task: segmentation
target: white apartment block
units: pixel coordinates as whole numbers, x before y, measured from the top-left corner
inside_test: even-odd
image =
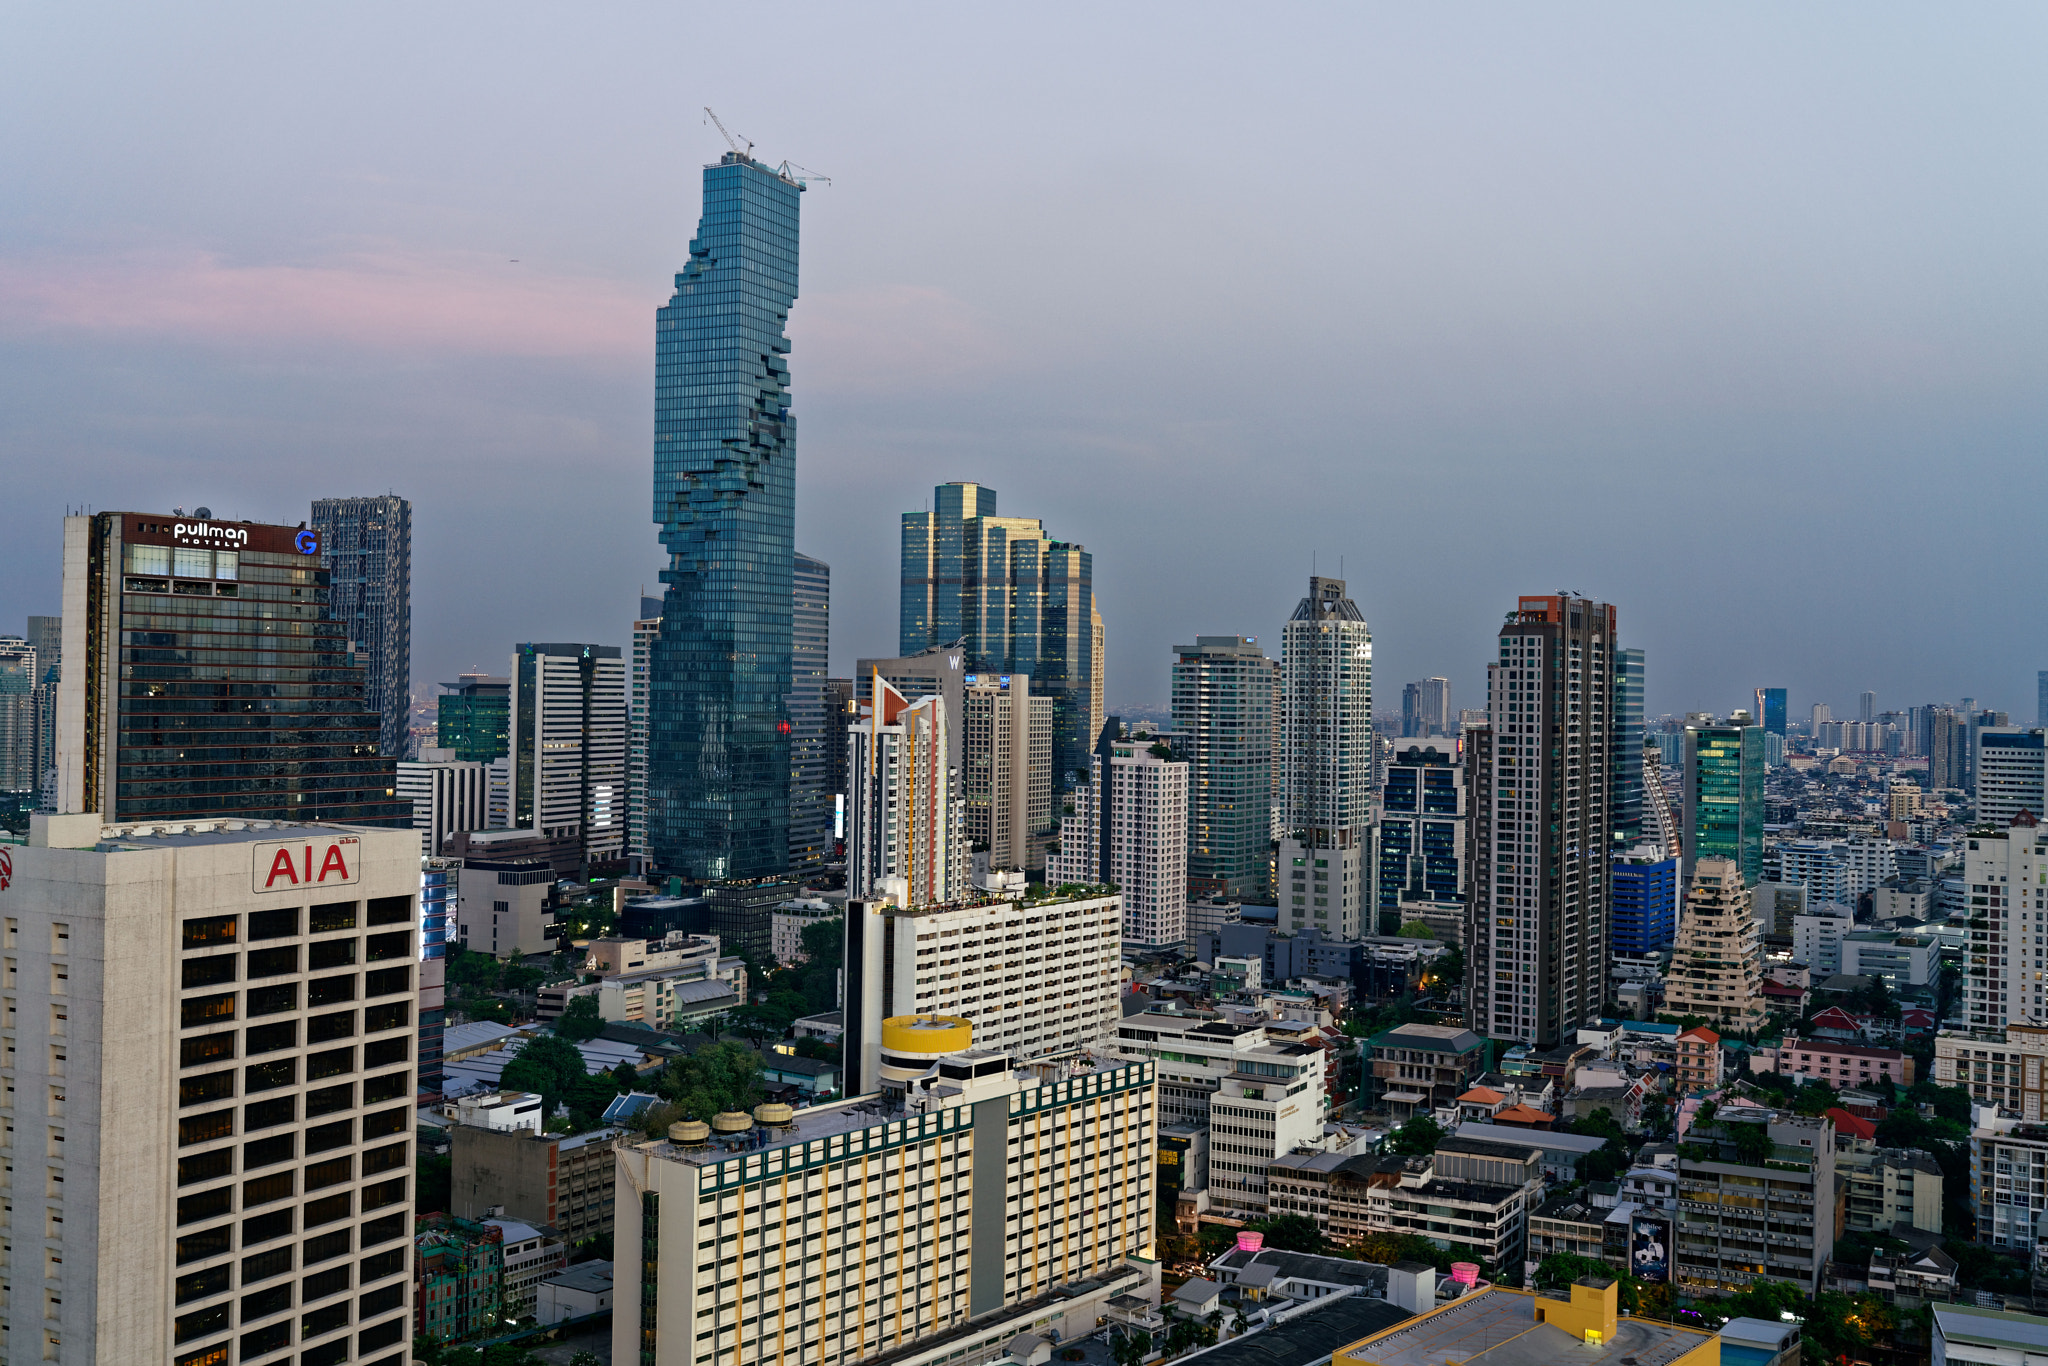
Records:
[[[1970,952],[1966,961],[1961,1010],[1968,1024],[1975,1029],[1993,1029],[2048,1019],[2043,993],[2048,977],[2048,875],[2048,836],[2033,816],[2020,815],[2007,828],[1973,830],[1966,840],[1964,879],[1969,904]]]
[[[2001,1030],[1940,1031],[1937,1035],[1933,1079],[1937,1085],[1966,1088],[1975,1102],[2034,1123],[2048,1117],[2043,1101],[2044,1068],[2048,1068],[2048,1027],[2013,1024]]]
[[[1971,1160],[1969,1200],[1975,1215],[1975,1241],[1982,1245],[2026,1250],[2028,1256],[2037,1245],[2037,1226],[2043,1209],[2048,1207],[2048,1130],[2022,1120],[1981,1115],[1970,1137]]]
[[[813,924],[841,917],[844,909],[822,899],[800,899],[787,902],[773,911],[771,921],[771,952],[777,963],[786,966],[793,965],[804,960],[802,937],[804,929]]]
[[[1031,693],[1028,675],[968,674],[963,676],[960,759],[966,840],[985,847],[992,869],[1038,869],[1044,865],[1043,841],[1051,833],[1053,698]]]
[[[0,1113],[4,1177],[0,1333],[7,1359],[176,1366],[349,1362],[401,1366],[410,1358],[412,1284],[409,1272],[420,846],[412,831],[273,822],[190,822],[106,827],[98,815],[35,816],[29,848],[0,849],[0,1026],[7,1088]]]
[[[1030,1067],[978,1049],[938,1058],[909,1088],[902,1109],[885,1109],[871,1098],[792,1112],[778,1105],[718,1118],[718,1133],[702,1122],[671,1125],[668,1139],[618,1149],[617,1243],[641,1250],[630,1263],[639,1284],[621,1281],[613,1328],[614,1359],[677,1366],[774,1362],[829,1366],[864,1360],[907,1366],[994,1361],[1021,1333],[1054,1329],[1062,1342],[1094,1333],[1112,1297],[1130,1295],[1157,1304],[1157,1266],[1143,1259],[1153,1241],[1155,1129],[1152,1069],[1144,1063],[1095,1064],[1072,1058]]]
[[[963,814],[957,771],[948,761],[950,718],[943,697],[935,693],[910,702],[883,678],[872,680],[874,700],[861,720],[848,726],[848,811],[847,890],[850,897],[888,897],[906,906],[945,905],[969,892]]]
[[[1115,1031],[1117,1050],[1127,1057],[1150,1059],[1157,1069],[1161,1123],[1203,1125],[1208,1129],[1209,1189],[1212,1209],[1235,1216],[1264,1214],[1268,1206],[1268,1167],[1274,1159],[1302,1149],[1321,1149],[1325,1107],[1325,1053],[1320,1048],[1273,1040],[1262,1025],[1236,1025],[1160,1011],[1121,1018]]]
[[[1862,838],[1846,840],[1813,840],[1789,841],[1767,846],[1763,856],[1763,881],[1805,885],[1813,901],[1837,902],[1853,905],[1864,895],[1897,875],[1896,848],[1889,840]]]
[[[1115,742],[1106,781],[1110,880],[1123,894],[1123,936],[1124,942],[1149,948],[1179,945],[1187,940],[1187,825],[1189,764],[1153,753],[1150,741]],[[1101,779],[1099,757],[1093,765]]]
[[[843,1006],[848,1095],[877,1087],[882,1021],[897,1016],[939,1014],[971,1020],[978,1041],[1022,1059],[1091,1046],[1108,1034],[1119,1017],[1121,984],[1120,899],[1112,894],[1067,895],[1050,892],[1036,900],[987,899],[979,902],[908,908],[872,899],[847,902]]]
[[[1347,595],[1344,581],[1312,576],[1308,595],[1301,600],[1283,631],[1284,830],[1279,849],[1279,927],[1288,931],[1313,926],[1335,940],[1353,940],[1374,930],[1374,894],[1369,861],[1375,752],[1372,724],[1372,639],[1365,619]],[[1323,875],[1297,884],[1288,876],[1294,868]]]
[[[550,834],[580,834],[591,860],[617,859],[625,853],[627,821],[627,706],[624,665],[618,646],[537,642],[518,646],[512,657],[509,724],[511,828]]]
[[[1809,967],[1814,983],[1842,972],[1842,940],[1855,929],[1851,908],[1839,903],[1812,903],[1810,911],[1792,916],[1793,960]]]
[[[419,832],[423,857],[439,857],[443,841],[452,833],[489,829],[488,766],[482,763],[446,760],[437,757],[450,751],[422,748],[420,762],[400,761],[397,765],[397,796],[412,803],[412,828]]]
[[[1978,728],[1976,734],[1975,776],[1976,817],[1981,822],[2004,827],[2024,811],[2040,819],[2048,816],[2048,768],[2048,729],[2005,726]]]

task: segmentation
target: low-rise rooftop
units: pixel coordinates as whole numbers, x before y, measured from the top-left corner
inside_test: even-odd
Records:
[[[1566,1361],[1575,1366],[1666,1366],[1714,1339],[1710,1334],[1650,1320],[1618,1318],[1612,1338],[1590,1343],[1536,1317],[1536,1297],[1525,1292],[1488,1289],[1463,1295],[1449,1305],[1343,1350],[1337,1360],[1383,1366],[1554,1366]]]

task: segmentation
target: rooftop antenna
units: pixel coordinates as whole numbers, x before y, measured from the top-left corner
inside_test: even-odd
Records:
[[[741,145],[742,140],[727,129],[712,109],[706,105],[704,112],[726,141],[733,153],[750,159],[753,148],[751,141],[746,142],[743,149]]]

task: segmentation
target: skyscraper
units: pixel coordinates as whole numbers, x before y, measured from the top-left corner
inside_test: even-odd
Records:
[[[58,616],[30,615],[27,619],[26,639],[36,652],[37,686],[35,696],[37,719],[37,787],[39,799],[46,800],[53,795],[56,760],[56,703],[61,673],[62,619]]]
[[[1373,750],[1371,695],[1372,640],[1367,623],[1347,594],[1343,580],[1315,576],[1284,630],[1286,826],[1278,851],[1279,928],[1293,930],[1312,926],[1339,940],[1371,932],[1372,870],[1369,862]]]
[[[548,835],[578,837],[586,876],[589,864],[623,858],[626,832],[627,707],[624,668],[619,647],[572,643],[523,643],[513,653],[510,721],[512,785],[510,827]]]
[[[410,635],[411,505],[407,499],[385,495],[314,500],[311,507],[311,524],[319,534],[322,558],[330,575],[330,608],[333,619],[342,623],[364,668],[365,702],[381,716],[380,753],[400,759],[410,754],[409,727],[411,684]]]
[[[1700,859],[1727,859],[1735,864],[1745,886],[1754,886],[1762,875],[1764,770],[1762,729],[1743,716],[1723,722],[1699,722],[1687,725],[1684,736],[1682,883],[1689,887]]]
[[[832,855],[833,794],[827,786],[825,685],[829,672],[830,567],[823,561],[799,553],[794,556],[792,633],[791,770],[788,867],[797,873],[821,871]]]
[[[1466,895],[1465,841],[1467,817],[1463,773],[1457,742],[1445,737],[1410,740],[1396,745],[1382,791],[1377,903],[1382,919],[1397,915],[1403,902],[1461,903]]]
[[[1192,645],[1177,646],[1171,672],[1173,725],[1190,738],[1188,888],[1191,895],[1260,900],[1266,895],[1271,838],[1272,663],[1252,636],[1199,636]]]
[[[1101,883],[1117,885],[1123,902],[1122,939],[1127,945],[1161,947],[1182,943],[1187,935],[1187,855],[1188,763],[1172,754],[1170,746],[1143,738],[1118,737],[1119,718],[1109,717],[1091,764],[1089,780],[1072,788],[1065,799],[1058,853],[1047,860],[1047,882],[1056,885]]]
[[[963,805],[964,837],[972,848],[987,852],[991,868],[1036,871],[1045,866],[1044,845],[1054,828],[1051,807],[1052,700],[1034,694],[1029,675],[965,674],[958,722],[960,791]]]
[[[1644,714],[1646,671],[1644,650],[1638,648],[1616,649],[1614,659],[1613,710],[1615,728],[1610,822],[1612,830],[1610,840],[1617,853],[1629,851],[1645,838],[1642,753],[1645,733]]]
[[[1766,732],[1782,737],[1786,734],[1787,716],[1787,690],[1781,687],[1760,687],[1755,690],[1755,703],[1754,714]]]
[[[1029,674],[1035,690],[1054,703],[1054,783],[1062,788],[1085,780],[1095,735],[1088,728],[1100,711],[1094,648],[1100,624],[1092,590],[1092,556],[1081,546],[1051,539],[1039,519],[996,516],[996,491],[969,482],[938,485],[931,511],[902,514],[899,650],[907,657],[937,646],[960,645],[967,672]]]
[[[1987,726],[1975,728],[1976,821],[2005,828],[2023,811],[2039,819],[2048,813],[2048,731],[2038,727]]]
[[[1615,727],[1610,709],[1616,617],[1612,605],[1561,595],[1522,597],[1498,632],[1499,660],[1489,665],[1489,724],[1468,729],[1467,794],[1473,825],[1467,973],[1472,1026],[1493,1037],[1521,1039],[1547,1048],[1569,1038],[1579,1023],[1598,1014],[1604,1001],[1612,899],[1609,828]]]
[[[315,530],[143,513],[110,512],[65,518],[64,655],[72,661],[59,686],[57,809],[66,813],[97,812],[111,822],[207,819],[336,821],[356,824],[409,826],[411,806],[396,795],[395,759],[379,754],[381,717],[365,705],[363,670],[350,662],[346,632],[327,612],[328,579]]]
[[[452,683],[443,683],[444,695],[437,699],[437,747],[451,752],[460,761],[486,763],[509,754],[509,678],[468,672]]]
[[[847,890],[849,898],[886,899],[909,909],[961,900],[967,889],[966,844],[957,770],[949,761],[948,729],[958,721],[949,715],[944,697],[933,694],[910,701],[885,680],[871,680],[873,699],[865,715],[847,726],[850,776]]]
[[[1708,856],[1693,860],[1692,875],[1684,899],[1666,989],[1667,1005],[1673,1014],[1701,1017],[1721,1031],[1751,1031],[1762,1025],[1765,1013],[1761,990],[1761,954],[1760,927],[1745,889],[1742,869],[1730,859]]]
[[[35,648],[23,637],[0,636],[0,793],[32,793],[40,787],[40,765],[38,751],[38,678],[41,672]]]
[[[1453,734],[1449,681],[1441,677],[1432,677],[1404,685],[1402,696],[1402,723],[1401,734],[1403,738],[1425,738]]]
[[[789,398],[787,315],[797,295],[800,181],[734,151],[703,171],[703,216],[670,302],[658,311],[653,513],[668,560],[661,633],[653,653],[649,694],[648,819],[651,856],[657,868],[697,879],[754,878],[787,866],[790,775],[795,429]]]
[[[1861,694],[1859,702],[1859,720],[1867,724],[1876,720],[1876,694],[1872,691],[1866,691]]]

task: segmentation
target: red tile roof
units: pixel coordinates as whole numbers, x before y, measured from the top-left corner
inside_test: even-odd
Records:
[[[1843,1132],[1864,1140],[1875,1140],[1875,1125],[1870,1121],[1852,1114],[1846,1110],[1837,1107],[1828,1109],[1825,1113],[1833,1122],[1838,1132]]]

